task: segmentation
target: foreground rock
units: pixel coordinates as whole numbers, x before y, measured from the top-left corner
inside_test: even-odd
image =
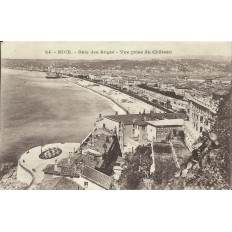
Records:
[[[0,163],[0,181],[4,175],[8,173],[10,169],[11,169],[16,165],[12,162],[4,162]]]
[[[2,178],[0,182],[0,190],[21,190],[26,189],[27,185],[26,183],[23,183],[17,180],[17,167],[14,167],[9,170],[8,171]]]

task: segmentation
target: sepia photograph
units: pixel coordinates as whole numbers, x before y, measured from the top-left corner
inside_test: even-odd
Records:
[[[1,46],[1,96],[0,165],[0,190],[227,190],[231,189],[231,151],[232,55],[232,42],[226,42],[70,42],[15,42],[2,41]]]
[[[57,232],[72,231],[116,232],[121,231],[189,232],[198,230],[214,232],[230,230],[231,222],[230,210],[232,206],[231,194],[232,142],[232,59],[231,0],[212,1],[156,0],[137,1],[77,0],[59,1],[1,0],[0,57],[0,206],[0,231],[30,232],[53,231]]]

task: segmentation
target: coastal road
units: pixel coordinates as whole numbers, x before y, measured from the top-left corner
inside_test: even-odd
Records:
[[[58,156],[53,158],[47,159],[42,159],[38,157],[41,153],[41,146],[38,146],[31,149],[23,154],[20,158],[18,164],[19,162],[19,167],[17,168],[21,168],[20,172],[18,172],[17,178],[19,181],[28,183],[29,185],[27,189],[34,189],[35,185],[39,183],[43,180],[44,176],[43,169],[49,164],[54,164],[56,159],[58,163],[61,159],[68,157],[70,152],[72,152],[78,148],[79,148],[80,144],[81,143],[57,143],[53,144],[48,144],[43,146],[42,149],[44,151],[50,149],[48,148],[59,147],[62,151],[62,153]],[[31,176],[32,180],[29,182],[28,174]]]

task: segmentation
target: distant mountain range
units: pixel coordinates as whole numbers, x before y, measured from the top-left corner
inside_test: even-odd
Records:
[[[231,61],[232,57],[230,56],[212,56],[208,55],[210,56],[204,55],[206,56],[176,56],[171,58],[174,59],[196,59],[201,60],[201,59],[205,60],[220,61]],[[168,58],[167,56],[168,60],[170,57]]]
[[[165,56],[159,57],[156,59],[130,59],[132,60],[126,59],[115,59],[111,60],[97,59],[76,59],[78,60],[72,59],[17,59],[5,58],[1,60],[15,60],[20,61],[18,60],[25,61],[31,60],[38,61],[47,61],[47,60],[56,62],[57,61],[73,61],[82,63],[85,62],[96,62],[107,61],[111,62],[120,61],[130,61],[134,62],[138,61],[142,61],[161,60],[192,60],[203,60],[222,61],[226,61],[230,62],[232,59],[232,57],[230,56],[216,56],[207,55],[203,56]]]
[[[231,72],[232,68],[231,63],[229,57],[219,56],[197,56],[185,57],[173,57],[171,60],[170,58],[143,60],[130,60],[126,59],[114,60],[79,60],[57,59],[2,59],[2,65],[17,66],[24,66],[47,67],[50,65],[60,68],[64,68],[69,66],[78,68],[82,69],[105,70],[128,70],[126,71],[146,70],[159,69],[160,72],[177,71],[182,71],[184,72],[196,70],[205,70],[209,69],[216,71]]]

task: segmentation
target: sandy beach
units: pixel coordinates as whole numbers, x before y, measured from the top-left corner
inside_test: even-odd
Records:
[[[126,114],[126,109],[118,103],[113,100],[115,99],[113,99],[108,96],[107,96],[101,92],[89,87],[86,83],[81,83],[75,79],[73,78],[64,78],[65,81],[70,83],[74,85],[78,85],[78,86],[86,89],[86,90],[91,92],[91,94],[95,94],[99,97],[100,97],[109,102],[113,110],[119,114]]]
[[[66,78],[65,80],[73,83],[90,90],[101,95],[110,100],[114,103],[113,109],[115,109],[115,111],[118,111],[118,114],[125,114],[125,111],[127,111],[131,114],[140,113],[147,112],[153,111],[155,112],[159,112],[159,110],[148,104],[144,102],[134,98],[126,94],[120,92],[114,89],[101,85],[96,84],[86,80],[82,80],[75,78],[73,78],[69,77],[71,78]]]

